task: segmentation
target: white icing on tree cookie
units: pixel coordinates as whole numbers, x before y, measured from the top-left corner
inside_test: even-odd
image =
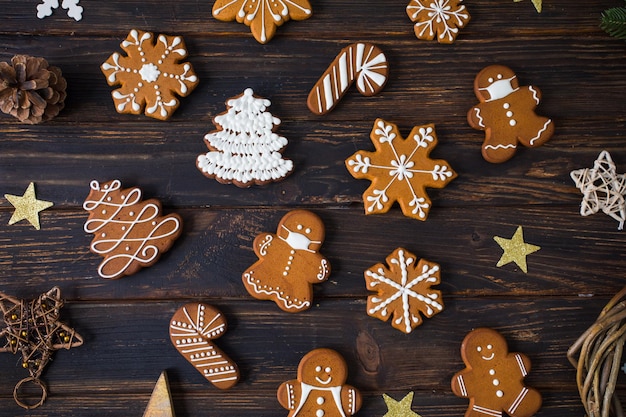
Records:
[[[248,187],[254,184],[260,185],[281,180],[293,171],[293,161],[282,158],[281,151],[288,143],[287,139],[273,132],[274,128],[280,125],[281,121],[266,110],[271,104],[269,100],[254,96],[252,89],[247,88],[242,95],[233,98],[227,101],[228,110],[214,118],[214,123],[218,130],[208,133],[204,139],[210,152],[198,156],[196,164],[205,176],[213,178],[222,183],[233,183],[240,187]]]

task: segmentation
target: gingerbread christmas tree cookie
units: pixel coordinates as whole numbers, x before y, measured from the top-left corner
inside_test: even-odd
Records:
[[[100,67],[104,74],[109,86],[121,86],[112,92],[116,110],[120,113],[140,115],[145,109],[145,115],[151,117],[162,120],[168,119],[180,105],[177,95],[183,97],[189,95],[198,83],[198,78],[189,62],[179,62],[188,56],[183,38],[179,36],[167,36],[161,34],[155,37],[152,33],[133,29],[121,44],[121,48],[126,52],[127,57],[114,52]]]
[[[425,191],[425,187],[438,188],[444,187],[457,176],[446,161],[429,159],[429,153],[438,143],[433,124],[414,127],[406,139],[402,138],[396,125],[377,118],[371,131],[370,138],[376,148],[375,152],[359,151],[346,160],[346,166],[351,175],[358,179],[369,179],[372,183],[363,195],[366,214],[376,214],[388,212],[394,203],[398,202],[405,216],[425,221],[432,204]]]
[[[369,295],[367,302],[367,314],[384,321],[391,319],[391,326],[407,334],[422,323],[421,314],[429,318],[442,311],[444,307],[440,291],[430,288],[440,283],[440,268],[438,264],[421,259],[418,263],[415,255],[402,248],[398,248],[386,258],[386,264],[377,264],[367,269],[364,274],[368,290],[375,291],[376,295]]]
[[[95,234],[89,249],[94,253],[101,255],[104,259],[98,269],[99,276],[108,279],[115,279],[138,272],[141,268],[153,265],[163,253],[169,250],[175,240],[180,236],[182,229],[182,220],[177,214],[161,215],[161,203],[154,199],[142,201],[142,191],[137,188],[122,189],[120,180],[114,180],[103,184],[93,180],[90,185],[91,190],[82,207],[90,213],[84,227],[85,232]]]
[[[254,37],[258,42],[264,44],[270,41],[273,37],[278,26],[289,20],[301,20],[308,19],[312,13],[312,9],[308,0],[216,0],[213,7],[212,13],[215,18],[222,21],[231,21],[235,20],[249,26]]]
[[[274,129],[280,125],[281,120],[265,110],[272,104],[269,100],[255,96],[252,89],[248,88],[240,95],[227,100],[228,110],[214,118],[214,123],[218,130],[205,134],[204,141],[210,151],[197,157],[196,166],[204,175],[225,184],[231,183],[243,188],[256,184],[261,185],[282,180],[293,171],[293,161],[282,158],[281,151],[287,146],[287,139],[275,133]]]

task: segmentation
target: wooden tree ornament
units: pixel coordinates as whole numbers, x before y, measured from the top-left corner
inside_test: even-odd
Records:
[[[576,379],[580,396],[588,417],[607,417],[611,416],[624,417],[624,411],[615,391],[617,379],[621,366],[622,353],[626,339],[626,286],[616,294],[603,309],[594,324],[588,328],[570,348],[567,354],[568,359],[577,370]]]
[[[0,308],[2,312],[5,327],[0,331],[0,337],[4,336],[6,340],[5,346],[0,347],[0,352],[22,353],[22,367],[28,370],[30,376],[19,381],[15,387],[13,395],[17,404],[26,409],[32,409],[41,406],[47,397],[47,388],[40,378],[54,351],[61,349],[68,349],[83,345],[83,338],[71,328],[59,321],[59,313],[63,303],[58,286],[53,288],[32,301],[19,300],[0,292]],[[38,385],[42,391],[41,400],[32,404],[26,403],[20,396],[20,388],[28,381]]]

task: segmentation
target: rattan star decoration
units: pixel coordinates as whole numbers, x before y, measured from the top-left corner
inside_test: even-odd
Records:
[[[596,160],[592,169],[585,168],[573,171],[569,174],[583,195],[580,212],[581,216],[586,216],[597,213],[600,210],[619,222],[618,230],[622,230],[626,219],[626,202],[624,196],[626,193],[626,174],[617,174],[615,165],[610,155],[607,151],[602,151]]]
[[[511,239],[508,239],[494,235],[494,239],[504,251],[500,259],[496,265],[498,267],[505,265],[511,262],[515,262],[524,273],[528,272],[527,267],[526,256],[540,250],[539,246],[534,245],[524,242],[523,231],[522,227],[518,226],[517,230]]]
[[[413,398],[415,392],[409,392],[401,401],[397,401],[390,397],[386,394],[383,394],[383,398],[387,406],[388,412],[382,417],[422,417],[416,413],[411,410],[411,405]]]
[[[60,310],[63,305],[59,287],[54,287],[50,290],[42,294],[37,298],[29,301],[17,299],[0,292],[0,308],[3,315],[4,327],[0,332],[0,341],[3,336],[6,340],[4,346],[0,345],[0,352],[21,353],[22,357],[22,367],[28,370],[30,376],[19,381],[15,387],[13,395],[17,404],[24,408],[29,409],[35,408],[43,404],[47,396],[47,388],[40,378],[54,351],[61,349],[69,349],[83,344],[83,338],[71,328],[59,321]],[[20,388],[29,381],[40,387],[42,394],[40,400],[35,403],[27,403],[20,396]]]
[[[5,198],[16,208],[9,222],[9,226],[24,219],[26,219],[34,226],[36,230],[40,230],[39,212],[40,212],[54,205],[52,202],[36,199],[34,184],[32,181],[23,195],[19,196],[9,194],[5,194]]]

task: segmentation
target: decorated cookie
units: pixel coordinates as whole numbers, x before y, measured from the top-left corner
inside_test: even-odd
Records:
[[[100,67],[106,77],[107,83],[111,86],[121,85],[112,94],[116,110],[120,113],[138,115],[145,111],[145,115],[151,117],[162,120],[168,119],[179,106],[179,101],[176,96],[188,96],[198,83],[198,78],[189,62],[179,62],[187,56],[187,52],[182,36],[168,36],[160,34],[155,38],[152,33],[133,29],[121,44],[121,48],[126,52],[127,57],[114,52]]]
[[[100,255],[104,258],[97,271],[102,278],[115,279],[134,274],[142,268],[153,265],[163,253],[169,250],[175,240],[181,235],[182,221],[178,214],[161,215],[161,203],[154,199],[143,201],[141,190],[137,188],[121,189],[121,183],[118,179],[103,184],[93,180],[90,185],[91,190],[82,207],[90,213],[84,227],[85,232],[95,234],[89,249],[94,253]]]
[[[356,79],[357,90],[364,96],[371,96],[381,92],[387,82],[388,74],[388,61],[383,52],[376,46],[372,44],[359,42],[350,45],[342,49],[335,59],[314,86],[308,96],[307,105],[313,113],[320,115],[330,112],[338,103]]]
[[[226,331],[227,323],[220,311],[209,305],[202,303],[188,303],[176,311],[170,322],[169,330],[171,342],[181,355],[195,367],[207,380],[219,389],[229,389],[239,381],[239,371],[237,365],[211,341],[220,337]]]
[[[307,19],[312,15],[312,10],[308,0],[216,0],[212,10],[213,16],[220,21],[231,21],[235,20],[250,27],[252,35],[259,43],[264,44],[270,41],[273,37],[277,28],[290,19],[297,20],[302,20]]]
[[[228,110],[214,118],[213,124],[219,129],[205,135],[204,140],[210,151],[197,157],[196,164],[199,170],[206,176],[226,184],[231,183],[244,188],[254,184],[261,185],[282,180],[293,171],[293,161],[282,158],[281,151],[287,146],[287,139],[273,132],[282,122],[266,110],[271,104],[269,100],[255,96],[252,89],[248,88],[240,95],[227,100]]]
[[[537,115],[534,110],[540,102],[541,92],[536,86],[520,86],[516,75],[510,68],[500,65],[491,65],[480,71],[474,80],[474,92],[480,103],[469,110],[467,117],[468,123],[472,128],[485,131],[485,137],[482,147],[482,155],[487,162],[498,163],[505,162],[513,156],[519,143],[527,147],[538,147],[550,139],[554,131],[554,125],[551,119]]]
[[[346,160],[346,166],[351,175],[358,179],[369,179],[372,183],[363,195],[366,214],[386,213],[397,200],[405,216],[425,221],[432,204],[425,191],[425,187],[442,188],[455,178],[456,174],[444,160],[434,160],[429,158],[429,152],[438,144],[433,124],[414,127],[406,139],[402,138],[396,125],[377,118],[371,132],[370,137],[375,147],[375,152],[358,151]]]
[[[281,405],[289,411],[288,417],[348,417],[354,415],[361,407],[361,394],[356,388],[345,384],[347,377],[347,366],[342,356],[333,350],[325,348],[313,350],[304,356],[300,362],[297,373],[297,379],[290,380],[281,384],[277,392],[277,398]]]
[[[293,210],[285,215],[279,223],[276,234],[270,233],[263,233],[257,236],[254,241],[254,251],[260,259],[243,273],[242,278],[245,287],[250,294],[257,299],[274,301],[283,311],[295,313],[310,308],[313,295],[312,285],[326,280],[330,273],[330,266],[326,258],[318,252],[323,241],[325,232],[324,226],[320,218],[312,212],[305,210]]]
[[[367,269],[364,273],[367,289],[371,291],[376,291],[376,295],[369,295],[367,302],[367,314],[386,322],[391,317],[391,326],[407,334],[422,323],[420,313],[429,318],[442,311],[444,307],[440,291],[431,289],[431,286],[440,284],[440,265],[422,259],[417,263],[417,257],[403,248],[398,248],[386,258],[386,265],[379,263]]]
[[[502,335],[492,329],[484,328],[479,328],[470,332],[462,342],[461,351],[462,358],[466,366],[464,370],[455,374],[451,382],[452,390],[457,396],[470,399],[470,405],[464,416],[469,417],[501,416],[503,411],[513,417],[529,417],[538,411],[541,406],[542,401],[540,393],[535,389],[525,386],[523,381],[531,367],[530,360],[523,354],[513,352],[509,353],[506,341]]]
[[[463,0],[411,0],[406,9],[409,18],[415,23],[414,28],[415,34],[418,39],[428,40],[432,40],[436,37],[438,42],[449,44],[454,42],[459,32],[459,28],[465,27],[470,20],[470,16],[465,6],[462,4]]]

